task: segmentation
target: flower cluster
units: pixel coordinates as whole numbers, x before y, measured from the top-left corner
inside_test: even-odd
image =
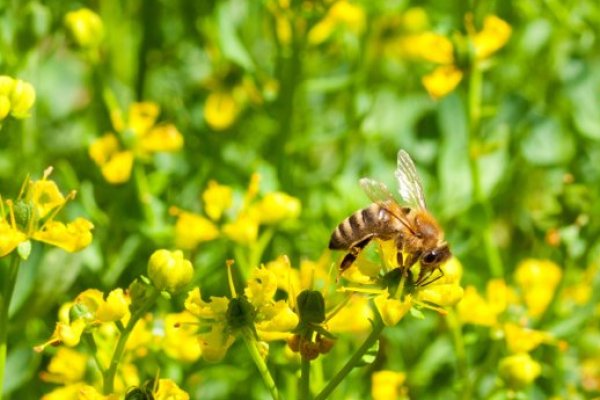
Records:
[[[75,191],[71,192],[66,196],[61,193],[56,183],[48,178],[53,168],[48,168],[44,173],[43,178],[39,180],[25,180],[21,192],[16,200],[4,200],[0,197],[0,258],[10,253],[22,244],[26,244],[30,240],[35,240],[56,246],[70,252],[76,252],[88,246],[91,242],[93,224],[86,219],[80,217],[67,224],[55,220],[56,216],[69,201],[75,197]]]
[[[157,104],[149,102],[133,103],[129,108],[127,119],[123,119],[121,111],[115,106],[111,113],[112,124],[117,133],[108,133],[95,140],[89,147],[89,154],[92,159],[100,168],[103,176],[109,183],[116,184],[127,182],[131,176],[134,160],[148,161],[152,155],[158,152],[175,152],[183,147],[183,137],[173,124],[156,124],[160,109]]]
[[[0,75],[0,122],[2,122],[9,114],[15,118],[19,119],[23,119],[30,116],[30,111],[36,99],[36,95],[34,87],[28,82],[18,79],[14,79],[5,75]]]
[[[202,196],[205,216],[199,214],[181,210],[175,207],[171,208],[171,213],[177,217],[175,228],[175,247],[185,250],[194,250],[200,243],[216,239],[222,234],[234,242],[244,245],[250,245],[256,242],[258,238],[260,226],[269,226],[296,219],[299,215],[301,210],[301,204],[299,200],[285,193],[276,191],[267,193],[258,199],[260,176],[255,173],[251,179],[249,186],[244,196],[242,204],[234,218],[229,222],[222,223],[220,229],[217,225],[223,218],[225,214],[233,211],[234,199],[234,193],[231,187],[210,181]]]
[[[463,323],[491,327],[492,337],[504,339],[509,355],[502,359],[499,366],[499,373],[510,388],[519,389],[528,385],[536,379],[541,372],[541,365],[531,357],[530,353],[543,343],[564,345],[549,333],[541,330],[534,329],[530,326],[543,315],[552,299],[556,288],[562,277],[561,269],[550,260],[527,259],[519,264],[514,275],[519,290],[513,290],[502,278],[488,281],[485,298],[472,285],[466,288],[464,297],[457,307],[459,316]]]

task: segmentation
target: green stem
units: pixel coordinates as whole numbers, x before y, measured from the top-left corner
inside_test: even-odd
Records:
[[[114,390],[114,380],[116,375],[117,369],[123,355],[128,338],[137,322],[148,310],[153,305],[160,294],[156,289],[153,293],[141,307],[132,314],[127,324],[121,334],[118,341],[109,366],[103,375],[104,380],[103,387],[103,391],[105,395],[113,394]]]
[[[17,252],[15,250],[12,254],[10,263],[7,271],[1,271],[7,274],[3,276],[4,284],[1,289],[0,298],[0,400],[2,400],[3,394],[3,387],[5,367],[7,358],[7,340],[9,313],[10,304],[16,281],[20,262],[20,258]]]
[[[101,362],[98,356],[97,346],[95,340],[92,333],[83,333],[82,338],[85,343],[90,349],[92,354],[93,354],[93,358],[97,366],[99,371],[104,375],[105,371]]]
[[[143,211],[145,220],[149,226],[153,227],[156,221],[155,220],[154,213],[152,209],[152,195],[149,186],[148,180],[143,167],[140,163],[136,163],[134,167],[135,181],[138,196],[138,200]]]
[[[469,369],[466,354],[464,341],[462,333],[462,325],[454,310],[449,310],[447,317],[448,323],[451,329],[451,333],[454,344],[455,352],[457,360],[457,368],[461,383],[462,383],[462,394],[461,398],[466,400],[471,398],[471,385],[468,373]]]
[[[376,307],[372,307],[375,311],[375,319],[373,322],[373,329],[369,335],[363,343],[356,351],[348,361],[329,382],[325,387],[313,400],[325,400],[350,372],[360,363],[363,356],[378,340],[385,326]]]
[[[470,145],[469,158],[474,197],[476,202],[482,206],[485,219],[483,235],[484,247],[490,271],[493,277],[503,277],[504,273],[504,269],[501,257],[498,249],[495,243],[492,228],[493,211],[490,203],[483,190],[481,183],[481,177],[478,160],[481,146],[479,135],[481,115],[482,72],[476,60],[474,60],[469,78],[468,95],[469,142]]]
[[[311,364],[309,359],[302,356],[301,363],[300,391],[299,389],[300,397],[298,398],[309,400],[311,399],[310,386],[310,372]]]
[[[265,362],[256,345],[256,340],[253,333],[249,330],[244,330],[241,335],[252,358],[255,364],[259,371],[264,382],[271,394],[272,400],[276,400],[280,399],[276,385],[269,371]]]

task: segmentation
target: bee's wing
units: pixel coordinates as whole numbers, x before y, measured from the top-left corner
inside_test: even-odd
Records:
[[[398,183],[400,196],[404,202],[411,206],[426,209],[426,207],[422,185],[414,164],[411,158],[407,152],[401,149],[398,153],[397,162],[397,168],[395,173]]]
[[[398,201],[392,193],[388,189],[386,185],[378,181],[368,178],[361,178],[359,182],[360,185],[370,199],[388,212],[397,219],[411,231],[414,231],[414,229],[409,221],[401,211]]]

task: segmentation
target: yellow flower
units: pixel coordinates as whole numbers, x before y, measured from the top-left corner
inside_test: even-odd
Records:
[[[69,348],[61,347],[51,359],[45,371],[40,373],[40,377],[43,381],[48,382],[62,384],[68,384],[84,381],[88,356]]]
[[[453,91],[463,78],[463,72],[453,65],[445,65],[434,68],[434,71],[429,74],[422,77],[422,82],[427,91],[434,99],[438,99]]]
[[[164,319],[164,336],[161,345],[162,348],[168,356],[176,360],[190,363],[196,361],[201,355],[201,350],[198,342],[195,323],[198,319],[188,312],[180,312],[182,313],[167,314]]]
[[[29,239],[33,239],[59,247],[70,252],[76,252],[90,245],[92,238],[91,230],[94,225],[86,219],[78,218],[71,222],[66,224],[54,220],[54,218],[67,202],[76,196],[74,191],[67,196],[63,196],[55,183],[47,178],[53,169],[47,168],[41,180],[33,181],[27,179],[23,186],[23,190],[16,202],[9,200],[4,201],[0,197],[0,233],[2,233],[0,241],[0,257],[7,255],[11,252],[21,243]],[[6,213],[5,206],[9,209]]]
[[[210,220],[200,215],[180,210],[173,207],[171,210],[171,214],[177,216],[177,221],[175,227],[175,247],[186,250],[194,250],[200,243],[216,239],[219,235],[219,230]]]
[[[515,389],[520,389],[524,388],[533,382],[541,373],[541,367],[539,363],[532,359],[528,353],[519,353],[500,359],[499,370],[500,375],[509,387]]]
[[[86,386],[83,382],[63,386],[53,390],[52,392],[48,393],[41,397],[41,400],[80,400],[80,393]]]
[[[233,191],[229,186],[221,185],[215,181],[211,180],[202,195],[206,214],[213,220],[216,221],[220,219],[224,212],[226,210],[231,207],[233,199]]]
[[[103,23],[100,17],[94,12],[86,8],[83,8],[76,11],[72,11],[66,14],[64,19],[64,23],[67,29],[67,33],[76,45],[82,48],[90,48],[97,47],[103,38],[104,32]]]
[[[0,121],[4,119],[8,114],[10,112],[12,116],[18,119],[23,119],[29,117],[29,112],[35,101],[36,95],[34,87],[28,82],[18,79],[14,79],[5,75],[0,75]]]
[[[473,45],[475,49],[475,54],[478,59],[484,59],[489,58],[492,54],[496,52],[506,44],[510,38],[512,29],[505,21],[493,15],[488,15],[484,20],[483,29],[479,32],[475,33],[472,38]]]
[[[119,133],[108,133],[91,143],[89,149],[90,158],[99,166],[104,177],[109,183],[116,184],[127,182],[131,175],[134,159],[146,160],[156,152],[175,152],[183,147],[183,137],[174,125],[170,124],[154,125],[160,111],[157,104],[149,102],[132,103],[129,109],[127,122],[122,121],[120,110],[113,110],[111,116],[114,129]]]
[[[528,259],[521,262],[517,267],[515,274],[515,280],[521,289],[524,300],[528,308],[529,314],[533,317],[539,317],[544,312],[554,296],[555,290],[562,277],[562,272],[559,266],[548,260]]]
[[[328,11],[327,15],[310,30],[308,36],[308,41],[310,44],[317,45],[322,43],[328,39],[337,28],[342,27],[358,35],[364,31],[365,25],[365,15],[364,11],[360,6],[352,4],[345,0],[337,0]]]
[[[85,312],[81,316],[85,318],[91,323],[100,323],[117,321],[123,319],[129,312],[129,303],[122,289],[118,288],[110,292],[105,301],[103,292],[96,289],[89,289],[79,294],[75,300],[75,304],[85,307],[80,310]]]
[[[370,321],[372,321],[374,316],[372,310],[366,297],[358,296],[352,296],[349,301],[332,316],[328,318],[327,325],[331,333],[353,333],[368,332],[372,326]]]
[[[204,117],[208,125],[215,130],[224,130],[230,127],[235,121],[241,111],[241,108],[231,92],[222,90],[210,93],[205,102],[203,110],[204,112]]]
[[[281,192],[272,192],[266,194],[256,206],[254,210],[257,214],[258,221],[263,224],[275,224],[285,220],[294,219],[299,216],[301,208],[301,204],[298,199]]]
[[[425,32],[414,36],[414,40],[418,47],[420,56],[424,60],[438,64],[447,65],[454,63],[454,47],[451,41],[444,36],[433,32]]]
[[[394,298],[390,298],[387,292],[375,297],[374,301],[383,321],[386,326],[394,326],[400,321],[413,306],[412,295],[407,295],[402,301]]]
[[[468,323],[492,327],[498,323],[498,316],[505,311],[511,296],[510,291],[503,279],[491,279],[487,285],[486,298],[484,298],[478,293],[476,288],[472,286],[467,287],[463,298],[456,308],[463,323]]]
[[[154,400],[189,400],[190,396],[184,391],[178,387],[176,383],[169,379],[160,379],[158,382],[158,386],[156,391],[154,394]]]
[[[240,244],[247,245],[254,243],[257,240],[259,227],[259,223],[256,218],[247,214],[240,214],[236,220],[223,226],[223,230],[224,234],[234,241]]]
[[[177,292],[190,283],[193,276],[193,268],[191,262],[184,258],[182,251],[178,250],[174,251],[170,251],[161,249],[154,252],[151,256],[148,262],[148,275],[157,289],[161,291],[167,291],[173,293]]]
[[[526,353],[531,351],[538,347],[540,344],[553,341],[551,335],[545,332],[527,328],[521,326],[513,323],[506,323],[504,326],[504,331],[508,348],[511,353]]]
[[[395,400],[407,398],[406,395],[406,390],[403,386],[406,380],[406,374],[402,372],[397,372],[389,370],[375,371],[371,377],[372,384],[371,393],[373,400]]]

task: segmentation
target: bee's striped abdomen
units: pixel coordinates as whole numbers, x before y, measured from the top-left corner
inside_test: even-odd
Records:
[[[349,249],[352,245],[368,236],[373,234],[380,221],[380,215],[381,208],[376,204],[372,204],[368,207],[360,210],[354,213],[339,224],[332,234],[330,239],[329,248],[334,250],[345,249]]]

